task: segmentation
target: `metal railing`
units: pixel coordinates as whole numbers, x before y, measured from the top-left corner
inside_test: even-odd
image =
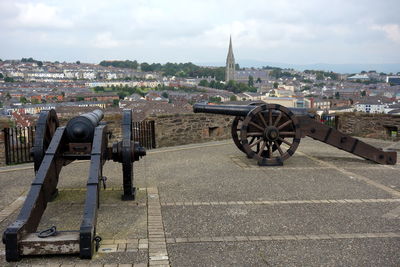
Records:
[[[334,115],[322,115],[321,118],[321,123],[322,123],[336,129],[338,128],[338,121],[339,117]]]
[[[4,136],[5,155],[6,165],[17,164],[31,162],[33,161],[30,151],[32,146],[33,146],[35,133],[35,126],[30,126],[26,127],[3,128]]]
[[[32,147],[34,143],[35,131],[35,126],[31,126],[27,127],[3,128],[4,135],[5,157],[6,165],[18,164],[32,162],[33,160],[30,152]],[[139,122],[133,122],[133,132],[132,132],[134,140],[140,143],[140,145],[147,149],[151,149],[156,148],[155,131],[155,121],[141,121]]]
[[[155,131],[155,121],[148,121],[144,120],[146,121],[137,122],[133,122],[133,137],[134,141],[139,142],[139,144],[147,149],[149,149],[156,148]]]

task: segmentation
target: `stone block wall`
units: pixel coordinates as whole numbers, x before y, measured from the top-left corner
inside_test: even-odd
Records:
[[[389,140],[400,140],[400,132],[397,133],[397,137],[391,137],[391,130],[395,129],[400,130],[400,116],[381,114],[350,113],[342,113],[337,116],[339,116],[339,122],[338,129],[343,132],[350,135],[355,136]]]
[[[156,143],[157,147],[162,147],[205,142],[215,140],[222,140],[231,138],[231,124],[233,117],[220,115],[208,114],[198,114],[190,113],[188,114],[162,115],[146,118],[155,121]]]

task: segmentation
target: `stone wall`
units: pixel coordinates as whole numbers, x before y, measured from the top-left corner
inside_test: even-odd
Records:
[[[220,115],[207,114],[195,114],[192,113],[188,114],[161,115],[153,117],[147,119],[155,121],[156,142],[157,147],[162,147],[205,142],[215,140],[222,140],[231,138],[231,124],[233,117]]]
[[[204,142],[216,140],[231,139],[231,124],[234,117],[228,116],[208,114],[199,114],[189,113],[187,114],[161,115],[148,117],[147,120],[155,120],[156,143],[157,147],[162,147]],[[400,140],[400,133],[395,137],[390,136],[391,130],[395,129],[400,130],[400,116],[395,116],[383,114],[343,113],[339,115],[339,130],[345,133],[355,136],[374,138],[392,140]],[[106,114],[103,121],[107,122],[109,129],[112,129],[113,135],[110,144],[117,140],[121,140],[121,114],[117,113]],[[3,131],[0,131],[0,166],[5,165],[4,140]],[[65,125],[69,118],[65,117],[60,118],[60,125]]]
[[[362,137],[366,137],[379,139],[394,140],[400,140],[400,133],[398,132],[396,137],[392,137],[391,134],[394,129],[400,130],[400,116],[389,115],[385,114],[376,114],[354,113],[340,113],[339,116],[339,122],[338,129],[343,132],[350,135]]]

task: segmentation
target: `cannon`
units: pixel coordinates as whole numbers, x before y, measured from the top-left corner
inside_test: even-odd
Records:
[[[60,127],[56,112],[52,110],[41,111],[37,123],[34,144],[31,151],[34,161],[34,167],[35,177],[32,183],[28,194],[17,218],[12,224],[8,226],[3,234],[3,241],[5,245],[7,261],[19,261],[23,255],[66,254],[78,254],[82,258],[91,259],[101,239],[96,235],[97,211],[100,205],[99,197],[101,182],[105,188],[105,179],[103,175],[103,166],[107,160],[111,160],[122,163],[123,177],[123,191],[122,200],[135,200],[135,188],[133,184],[133,162],[146,155],[146,150],[133,140],[132,128],[132,110],[123,110],[122,123],[122,140],[108,146],[108,141],[112,133],[107,129],[107,124],[101,121],[104,115],[100,109],[73,118],[64,126]],[[57,197],[58,192],[57,187],[60,172],[62,167],[76,160],[90,160],[90,166],[86,188],[86,196],[82,221],[79,230],[57,231],[56,226],[37,232],[38,225],[49,201]]]
[[[232,125],[231,132],[232,138],[236,146],[250,158],[255,158],[260,166],[281,166],[285,160],[289,159],[295,152],[300,142],[301,138],[308,136],[314,139],[328,144],[376,163],[392,165],[397,163],[397,153],[394,151],[384,151],[365,143],[358,139],[345,134],[334,128],[324,124],[315,119],[315,115],[302,108],[288,108],[278,104],[267,104],[263,102],[257,102],[246,105],[212,105],[197,103],[193,106],[194,113],[208,113],[235,116]]]

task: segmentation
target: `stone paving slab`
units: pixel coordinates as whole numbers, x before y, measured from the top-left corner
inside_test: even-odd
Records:
[[[345,168],[352,172],[362,175],[372,180],[389,187],[397,190],[400,191],[400,181],[399,174],[400,170],[398,169],[387,168],[381,169],[357,169]]]
[[[171,261],[171,266],[179,267],[182,266],[400,266],[400,260],[399,254],[400,244],[400,239],[382,239],[378,240],[364,239],[342,239],[340,240],[287,240],[275,241],[231,242],[199,243],[169,244],[168,249]]]
[[[399,222],[381,217],[385,214],[398,207],[400,203],[359,203],[350,204],[342,203],[332,204],[328,203],[324,205],[318,204],[266,205],[211,206],[192,206],[162,207],[166,237],[174,237],[233,236],[286,235],[309,234],[360,233],[379,232],[395,232],[399,230]]]
[[[200,167],[194,167],[190,170],[194,175],[187,175],[186,170],[175,170],[174,165],[169,168],[164,168],[164,175],[172,175],[168,183],[159,183],[161,202],[182,201],[208,201],[211,199],[217,201],[262,200],[320,199],[335,198],[341,199],[350,198],[383,198],[392,197],[387,192],[374,188],[364,183],[354,179],[352,180],[333,169],[302,169],[266,168],[261,171],[255,171],[240,169],[221,169],[217,171],[210,172]],[[325,175],[320,175],[322,170]]]

